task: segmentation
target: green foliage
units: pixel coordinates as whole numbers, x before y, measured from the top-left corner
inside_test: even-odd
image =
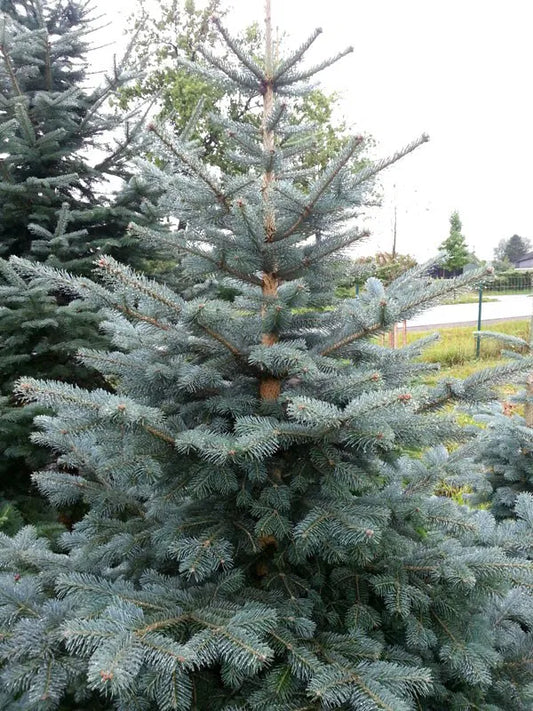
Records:
[[[475,329],[471,326],[459,326],[453,327],[435,328],[440,337],[424,351],[422,358],[425,362],[439,364],[444,367],[457,366],[468,366],[472,363],[475,352]],[[500,357],[502,347],[496,340],[487,338],[482,340],[480,351],[480,363],[471,365],[474,369],[482,366],[484,361],[492,362]],[[504,334],[524,339],[528,339],[529,323],[526,319],[500,323],[496,326]],[[407,343],[415,342],[424,333],[419,331],[408,331]],[[457,377],[464,377],[466,372],[460,371]]]
[[[486,290],[502,292],[509,291],[516,293],[531,291],[533,272],[524,270],[503,269],[487,282],[486,286]]]
[[[157,123],[150,125],[150,154],[164,159],[144,162],[149,183],[165,187],[159,204],[176,228],[165,233],[140,224],[131,231],[183,258],[182,267],[200,291],[186,297],[105,255],[97,261],[97,282],[28,260],[12,259],[12,269],[37,289],[50,285],[67,299],[80,298],[88,308],[105,308],[105,330],[113,344],[106,350],[82,349],[79,360],[99,373],[106,386],[86,388],[55,380],[24,377],[17,382],[16,397],[48,411],[37,417],[34,441],[55,451],[56,463],[33,474],[36,485],[60,510],[77,504],[81,515],[65,533],[49,542],[29,525],[12,537],[0,533],[0,690],[9,707],[37,711],[113,708],[122,711],[283,711],[335,709],[345,711],[479,709],[525,711],[532,705],[533,564],[523,557],[532,546],[533,496],[520,495],[515,520],[498,525],[489,512],[470,509],[434,492],[441,481],[464,474],[465,451],[444,448],[474,436],[476,428],[461,427],[443,411],[450,402],[481,403],[494,399],[495,386],[532,366],[527,358],[428,388],[418,384],[426,366],[417,361],[427,339],[395,351],[375,344],[374,337],[483,276],[478,270],[453,280],[431,280],[428,265],[416,266],[387,285],[371,276],[357,299],[335,300],[334,292],[341,252],[367,235],[357,225],[376,174],[425,142],[425,136],[387,159],[360,166],[360,137],[351,138],[316,176],[303,167],[308,141],[298,153],[292,140],[299,132],[286,99],[306,92],[306,80],[343,56],[344,52],[308,70],[303,60],[318,31],[286,59],[274,58],[270,44],[261,63],[221,28],[232,62],[213,57],[212,77],[264,102],[264,115],[258,124],[217,119],[232,132],[227,172],[202,161],[196,144]],[[204,283],[210,277],[239,292],[232,302],[217,299]]]
[[[468,250],[465,238],[462,234],[462,224],[458,212],[454,211],[450,218],[450,232],[448,238],[440,245],[440,249],[444,251],[445,255],[442,266],[447,272],[453,274],[460,273],[464,267],[471,261],[471,256]]]
[[[198,9],[194,2],[173,0],[158,4],[157,8],[146,9],[141,3],[140,17],[134,17],[133,31],[135,40],[129,60],[135,71],[142,70],[142,75],[133,83],[121,88],[118,101],[122,110],[129,109],[140,100],[145,101],[157,96],[160,103],[160,118],[170,122],[178,134],[182,132],[195,108],[201,103],[201,112],[195,124],[194,137],[201,142],[206,156],[217,166],[220,152],[219,143],[224,138],[221,132],[209,124],[209,117],[225,97],[224,88],[215,84],[179,65],[176,60],[182,58],[195,62],[202,61],[198,51],[198,44],[203,41],[216,42],[216,36],[210,29],[209,20],[212,15],[221,13],[221,0],[211,0]],[[230,99],[229,114],[236,120],[242,117],[242,106],[237,95]]]
[[[417,261],[410,255],[397,254],[393,255],[385,252],[386,253],[378,253],[375,258],[376,265],[375,276],[387,285],[404,273],[417,266]]]
[[[497,262],[507,262],[511,266],[528,253],[531,249],[531,241],[516,234],[506,240],[501,240],[498,245],[494,250],[494,257]]]
[[[8,262],[0,259],[0,296],[2,307],[0,311],[0,324],[3,336],[0,346],[0,448],[3,454],[0,464],[0,473],[3,495],[9,498],[24,496],[23,510],[28,511],[28,498],[36,493],[30,486],[27,470],[44,466],[49,457],[47,451],[28,440],[33,418],[44,410],[32,406],[20,407],[12,392],[14,380],[26,374],[45,375],[64,381],[76,381],[81,384],[89,385],[100,379],[95,372],[76,364],[75,357],[79,348],[88,344],[103,347],[108,342],[97,330],[99,320],[95,312],[79,301],[58,300],[57,294],[50,294],[48,286],[29,283],[20,278]]]
[[[347,129],[344,123],[334,122],[334,110],[338,101],[337,94],[325,94],[322,90],[315,89],[308,92],[295,103],[295,125],[310,124],[317,126],[314,136],[313,150],[305,154],[302,161],[304,167],[311,169],[324,169],[333,156],[337,155],[347,143]]]
[[[409,255],[397,254],[393,256],[389,253],[378,253],[373,257],[362,257],[347,265],[345,264],[337,279],[338,286],[336,292],[337,296],[345,298],[355,296],[356,284],[361,289],[369,276],[374,276],[387,285],[406,272],[417,266],[416,260]]]
[[[52,0],[19,0],[1,4],[2,56],[0,70],[2,116],[0,126],[4,148],[0,186],[1,255],[33,256],[40,261],[51,258],[69,266],[88,268],[96,250],[114,250],[118,255],[119,237],[130,218],[139,217],[140,197],[126,193],[112,206],[105,181],[112,177],[129,178],[126,162],[129,156],[129,145],[138,131],[137,121],[130,122],[124,137],[106,145],[106,132],[116,131],[123,119],[104,110],[110,97],[127,78],[119,66],[103,85],[94,90],[83,89],[87,69],[86,54],[89,48],[86,38],[92,30],[90,11],[84,3],[65,3]],[[59,229],[61,239],[56,233],[65,202],[69,207],[69,229]],[[103,153],[101,161],[94,167],[85,152],[96,148]],[[105,233],[115,232],[113,239]]]

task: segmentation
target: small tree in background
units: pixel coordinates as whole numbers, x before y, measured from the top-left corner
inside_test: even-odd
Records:
[[[58,452],[56,465],[34,475],[39,488],[60,508],[80,502],[83,516],[51,546],[29,526],[12,538],[0,535],[0,655],[3,665],[0,691],[6,711],[94,710],[193,711],[384,711],[468,709],[527,711],[533,700],[531,653],[533,564],[516,555],[516,541],[530,547],[533,498],[521,494],[518,522],[498,526],[487,511],[471,510],[434,493],[446,472],[463,467],[462,453],[447,455],[444,445],[469,435],[441,408],[456,401],[479,402],[494,398],[493,384],[525,367],[522,361],[429,388],[412,384],[425,366],[416,361],[424,342],[399,350],[378,347],[374,337],[480,275],[449,281],[428,279],[425,267],[414,268],[386,288],[374,277],[358,299],[335,300],[336,253],[367,236],[356,222],[375,175],[426,141],[424,136],[389,159],[356,169],[362,138],[356,135],[311,184],[302,162],[309,145],[291,119],[291,104],[306,88],[305,81],[345,53],[309,69],[301,62],[317,31],[286,59],[274,57],[268,3],[265,59],[249,56],[218,22],[218,29],[238,62],[216,62],[211,75],[264,104],[259,126],[216,119],[230,135],[233,169],[225,172],[201,160],[197,146],[154,124],[149,128],[165,160],[147,165],[152,182],[169,184],[161,203],[188,225],[169,236],[142,226],[131,228],[144,238],[186,255],[182,268],[200,278],[214,273],[240,292],[233,303],[207,297],[188,300],[106,256],[98,259],[99,284],[16,258],[12,267],[37,285],[54,280],[59,289],[107,308],[106,328],[115,346],[107,352],[85,349],[80,358],[95,368],[114,390],[80,388],[60,382],[21,378],[16,389],[21,398],[53,409],[56,414],[39,418],[36,439]]]
[[[453,275],[461,274],[463,269],[471,260],[471,256],[467,246],[465,238],[462,234],[462,223],[459,214],[456,210],[450,217],[450,230],[448,238],[440,245],[440,249],[444,251],[445,255],[442,263],[442,267],[448,276]]]

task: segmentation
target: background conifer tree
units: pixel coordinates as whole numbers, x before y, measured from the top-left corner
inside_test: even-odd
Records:
[[[518,534],[523,548],[532,543],[533,498],[522,493],[515,521],[498,527],[491,515],[434,495],[437,482],[462,464],[442,446],[469,434],[441,409],[452,401],[483,402],[494,397],[493,384],[529,365],[525,360],[431,388],[412,385],[423,366],[415,359],[426,341],[395,351],[379,347],[373,337],[480,275],[463,276],[454,282],[429,280],[423,267],[416,267],[386,288],[372,278],[359,298],[335,302],[331,256],[364,237],[355,219],[374,176],[425,141],[425,136],[394,156],[354,172],[352,164],[362,140],[356,135],[310,186],[302,181],[300,153],[309,145],[304,129],[290,120],[291,105],[310,77],[345,53],[308,69],[302,61],[319,30],[284,60],[273,58],[268,2],[264,61],[248,56],[219,23],[215,23],[237,62],[215,61],[212,76],[264,101],[260,127],[218,119],[232,134],[232,159],[242,171],[216,171],[202,161],[197,146],[153,123],[149,128],[165,159],[161,167],[149,164],[151,181],[170,185],[161,202],[188,226],[168,237],[141,225],[133,229],[145,238],[188,255],[183,267],[196,275],[216,274],[239,286],[234,303],[212,298],[183,300],[170,289],[103,255],[98,261],[99,282],[76,278],[47,266],[14,258],[12,267],[36,286],[55,280],[56,288],[96,306],[105,304],[114,350],[83,350],[82,361],[102,374],[115,392],[23,377],[16,388],[21,398],[53,409],[56,414],[39,417],[36,439],[58,452],[57,465],[34,475],[38,486],[58,508],[82,501],[86,514],[52,546],[28,526],[12,538],[0,536],[1,683],[7,711],[65,709],[264,711],[489,709],[495,711],[526,711],[533,703],[531,565],[515,552]],[[328,292],[335,310],[322,310],[322,295]]]
[[[151,220],[150,205],[141,182],[132,178],[128,162],[131,142],[138,131],[139,119],[134,117],[124,126],[124,117],[109,110],[108,101],[128,76],[117,66],[96,89],[88,85],[87,68],[89,47],[87,39],[93,29],[88,4],[77,0],[1,0],[0,5],[0,133],[2,140],[0,163],[0,255],[25,257],[88,274],[97,253],[112,253],[138,265],[147,252],[127,237],[126,226],[131,219]],[[64,297],[24,285],[4,260],[0,264],[0,397],[0,449],[3,453],[0,469],[0,491],[9,499],[14,490],[28,493],[28,469],[42,461],[43,453],[28,441],[33,408],[20,409],[12,399],[13,380],[25,373],[90,384],[96,376],[73,362],[72,357],[82,345],[100,345],[104,342],[97,329],[98,317],[81,304],[70,305]]]
[[[471,261],[471,257],[466,242],[465,238],[462,233],[462,224],[458,212],[454,211],[450,218],[450,230],[449,235],[445,241],[440,245],[440,249],[444,251],[445,257],[442,266],[447,273],[452,276],[462,273],[463,267]]]

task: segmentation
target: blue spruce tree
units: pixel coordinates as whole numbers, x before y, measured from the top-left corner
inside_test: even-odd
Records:
[[[479,489],[472,499],[479,501],[490,501],[492,514],[499,519],[514,516],[517,502],[522,493],[533,494],[533,374],[530,372],[525,380],[523,389],[502,404],[497,401],[478,416],[483,426],[477,439],[472,458],[475,464],[481,467],[484,476],[476,479]],[[485,331],[480,334],[483,338],[495,339],[505,347],[504,354],[513,359],[527,358],[531,353],[531,344],[521,338],[496,332]]]
[[[147,166],[151,183],[166,186],[162,206],[188,226],[167,237],[141,226],[131,230],[185,257],[183,267],[199,281],[209,276],[238,287],[233,303],[205,296],[188,300],[106,255],[98,259],[98,282],[15,258],[12,269],[36,286],[51,282],[65,294],[105,308],[113,350],[83,350],[81,360],[99,372],[113,392],[27,378],[18,381],[18,397],[55,411],[38,418],[34,439],[57,452],[56,465],[33,475],[38,488],[60,509],[78,501],[83,509],[78,523],[51,544],[28,526],[12,537],[0,536],[1,686],[3,708],[9,711],[89,710],[122,711],[373,711],[444,710],[525,711],[533,705],[531,564],[516,552],[518,535],[524,548],[532,543],[533,499],[522,493],[516,521],[498,525],[488,512],[465,507],[433,493],[443,475],[462,466],[459,455],[448,456],[443,446],[469,434],[441,410],[452,401],[482,402],[494,398],[493,384],[525,367],[522,361],[429,388],[412,384],[423,367],[415,360],[424,343],[394,351],[379,346],[374,337],[479,275],[444,283],[431,281],[420,266],[385,287],[372,278],[359,298],[335,302],[333,278],[341,251],[364,237],[356,219],[374,176],[426,140],[422,138],[392,157],[354,172],[350,163],[362,140],[356,136],[311,185],[300,154],[312,148],[311,131],[290,121],[292,99],[306,89],[305,81],[345,53],[307,69],[302,61],[319,30],[288,58],[274,61],[267,1],[265,61],[248,57],[221,25],[217,27],[237,61],[233,65],[202,52],[214,64],[209,76],[264,101],[260,126],[238,125],[219,117],[232,143],[231,159],[241,168],[228,174],[205,166],[194,142],[169,137],[161,125],[149,126],[163,160]],[[323,309],[326,296],[335,309]]]

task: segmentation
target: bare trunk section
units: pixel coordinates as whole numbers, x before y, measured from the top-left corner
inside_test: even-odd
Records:
[[[526,395],[528,399],[525,404],[524,411],[524,416],[527,427],[533,428],[533,372],[528,377],[526,383]]]
[[[533,429],[533,373],[530,373],[526,381],[526,396],[527,400],[524,407],[524,418],[527,426]],[[530,354],[533,354],[533,310],[530,319],[529,346],[529,350]]]
[[[273,129],[269,129],[268,122],[274,106],[273,73],[273,55],[271,9],[271,0],[265,0],[265,36],[266,40],[265,55],[265,72],[266,80],[263,95],[263,120],[262,124],[263,146],[266,153],[275,153],[275,138]],[[262,196],[264,215],[265,239],[268,244],[273,241],[276,233],[276,223],[271,194],[275,178],[274,170],[268,170],[264,173],[262,185]],[[262,291],[265,302],[262,308],[262,316],[266,314],[266,303],[277,296],[279,283],[277,276],[274,272],[264,272],[262,276]],[[281,392],[281,381],[270,376],[261,379],[260,386],[260,397],[264,400],[276,400]],[[262,344],[270,346],[278,342],[278,335],[273,332],[262,332]]]

